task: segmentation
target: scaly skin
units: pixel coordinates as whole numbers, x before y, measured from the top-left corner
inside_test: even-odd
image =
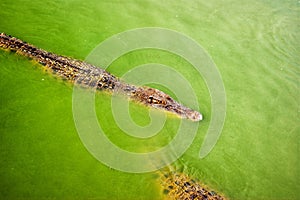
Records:
[[[182,118],[186,118],[194,121],[198,121],[202,120],[202,115],[198,112],[184,106],[175,101],[168,95],[156,89],[148,87],[140,87],[128,84],[121,81],[116,77],[102,69],[82,61],[54,54],[38,48],[21,40],[1,32],[0,37],[0,47],[4,49],[16,52],[16,53],[27,57],[36,61],[50,70],[56,75],[73,83],[97,89],[98,90],[105,90],[111,92],[118,92],[126,95],[131,99],[148,106],[174,113]]]
[[[159,172],[160,178],[160,184],[162,191],[165,200],[175,200],[173,199],[180,200],[225,200],[227,199],[224,195],[214,191],[210,189],[206,186],[197,180],[192,179],[185,174],[180,172],[168,171],[161,171]]]

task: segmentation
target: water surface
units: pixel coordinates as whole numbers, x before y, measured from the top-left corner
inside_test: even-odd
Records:
[[[107,69],[116,75],[120,76],[130,69],[138,65],[151,62],[157,62],[171,66],[187,77],[196,91],[205,120],[201,122],[196,139],[188,151],[172,166],[198,179],[232,199],[297,199],[299,166],[299,107],[299,52],[299,1],[235,1],[149,1],[39,1],[1,0],[0,5],[0,31],[13,35],[47,50],[83,60],[100,42],[114,34],[130,29],[145,27],[163,27],[181,32],[195,39],[209,54],[217,65],[224,82],[227,100],[227,115],[222,134],[217,144],[211,153],[202,160],[197,157],[209,124],[211,106],[209,93],[204,81],[195,75],[193,67],[183,59],[170,53],[157,50],[143,50],[129,53],[121,57]],[[94,199],[161,199],[162,195],[154,174],[130,174],[114,170],[102,164],[92,157],[82,144],[75,128],[72,113],[72,85],[57,79],[40,69],[39,65],[11,53],[0,51],[0,90],[1,94],[0,109],[1,114],[0,137],[1,148],[0,155],[0,197],[7,199],[23,198]],[[169,119],[164,129],[155,137],[147,141],[135,139],[126,135],[114,124],[110,108],[110,96],[102,93],[96,95],[97,114],[109,138],[122,148],[132,151],[143,151],[145,146],[153,150],[165,145],[172,139],[178,125],[176,119]],[[145,125],[149,122],[146,108],[132,104],[132,116],[138,124]]]

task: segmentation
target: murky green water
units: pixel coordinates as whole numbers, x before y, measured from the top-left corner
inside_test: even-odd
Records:
[[[211,106],[209,93],[204,81],[199,79],[191,65],[179,57],[159,50],[144,50],[133,52],[121,57],[109,67],[109,71],[119,76],[137,65],[152,62],[157,62],[172,66],[191,80],[192,85],[198,92],[199,103],[205,119],[200,125],[196,139],[186,153],[173,165],[178,169],[198,178],[211,187],[222,192],[231,199],[297,199],[299,189],[299,161],[297,157],[299,150],[299,96],[299,52],[299,19],[300,3],[296,1],[178,1],[45,1],[12,1],[0,0],[0,32],[6,32],[47,50],[83,60],[100,42],[114,34],[130,29],[144,27],[163,27],[181,32],[193,38],[204,47],[216,64],[223,78],[227,100],[227,115],[222,134],[217,144],[209,156],[200,160],[198,154],[209,124]],[[0,198],[5,199],[27,198],[32,199],[48,198],[67,199],[162,199],[154,174],[130,174],[110,169],[93,158],[81,143],[74,125],[72,111],[72,86],[40,70],[39,65],[11,53],[0,51],[1,76],[0,89],[1,93],[0,110],[1,114],[0,137]],[[112,121],[110,110],[110,96],[103,94],[97,94],[96,103],[97,114],[110,139],[121,147],[131,151],[140,151],[146,146],[150,149],[156,149],[166,144],[173,137],[177,127],[176,119],[170,119],[159,135],[147,141],[134,139],[124,135]],[[147,109],[132,104],[132,116],[140,125],[148,124]]]

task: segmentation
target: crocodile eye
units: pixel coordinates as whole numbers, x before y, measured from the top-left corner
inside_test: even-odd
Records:
[[[149,96],[148,101],[148,103],[152,103],[153,101],[153,97],[151,96]]]

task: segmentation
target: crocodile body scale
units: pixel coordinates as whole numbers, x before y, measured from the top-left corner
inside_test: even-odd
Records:
[[[16,53],[34,60],[44,66],[58,76],[75,84],[97,89],[98,90],[102,90],[121,93],[129,97],[130,99],[148,106],[174,113],[180,117],[192,120],[193,121],[199,121],[203,118],[201,114],[177,102],[168,95],[159,90],[153,88],[142,86],[141,87],[128,84],[101,68],[97,67],[85,62],[67,57],[54,54],[38,48],[21,40],[4,33],[0,33],[0,48],[12,51]]]

